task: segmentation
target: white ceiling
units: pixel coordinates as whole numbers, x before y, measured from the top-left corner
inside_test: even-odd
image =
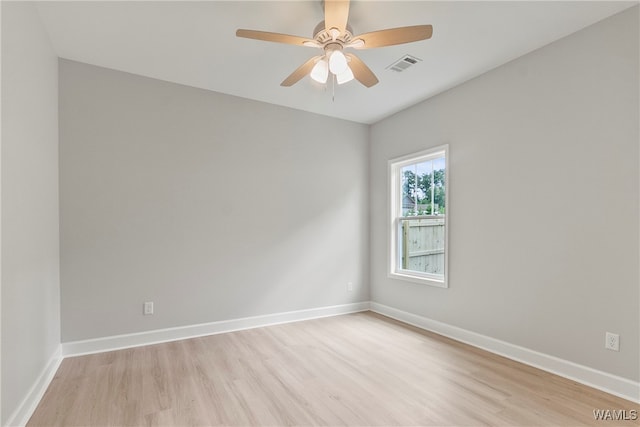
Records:
[[[60,57],[214,91],[363,123],[372,123],[638,3],[606,1],[500,1],[496,2],[368,1],[352,1],[349,22],[355,34],[408,25],[433,24],[434,32],[432,39],[415,43],[356,52],[379,78],[380,83],[369,90],[355,81],[335,88],[335,101],[329,88],[325,90],[306,78],[289,88],[280,87],[280,82],[306,60],[319,52],[315,49],[237,38],[234,31],[239,28],[278,32],[309,37],[317,23],[323,19],[321,0],[309,1],[273,1],[127,2],[41,2],[38,7],[54,48]],[[384,69],[405,54],[409,54],[424,60],[405,72],[399,73]]]

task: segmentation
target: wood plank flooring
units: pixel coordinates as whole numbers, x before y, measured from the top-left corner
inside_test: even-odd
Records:
[[[30,421],[28,426],[251,425],[353,425],[380,426],[401,425],[448,426],[639,425],[638,421],[595,421],[593,409],[640,410],[640,405],[627,401],[545,372],[369,312],[365,312],[223,334],[162,344],[65,359]]]

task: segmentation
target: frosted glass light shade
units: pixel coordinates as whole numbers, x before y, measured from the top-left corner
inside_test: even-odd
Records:
[[[329,67],[325,59],[321,59],[316,63],[311,72],[310,75],[313,80],[324,85],[327,81],[329,72]]]
[[[346,70],[343,73],[336,75],[336,79],[338,84],[340,85],[341,84],[346,83],[354,79],[354,76],[352,70],[347,66]]]
[[[336,50],[331,53],[329,60],[329,69],[333,74],[338,75],[342,74],[348,67],[347,60],[344,54],[340,50]]]

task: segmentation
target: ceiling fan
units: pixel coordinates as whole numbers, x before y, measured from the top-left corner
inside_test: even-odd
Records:
[[[245,38],[318,48],[322,49],[323,53],[310,59],[298,68],[282,82],[281,86],[289,87],[296,83],[308,74],[316,81],[323,84],[327,82],[329,75],[335,76],[336,83],[341,84],[356,79],[366,87],[370,87],[378,83],[378,79],[362,60],[352,53],[342,53],[346,48],[365,49],[395,45],[428,39],[432,36],[433,29],[431,25],[420,25],[394,28],[366,33],[354,36],[348,23],[349,1],[337,0],[324,0],[324,11],[325,19],[317,25],[313,33],[313,39],[285,34],[243,29],[238,29],[235,36]]]

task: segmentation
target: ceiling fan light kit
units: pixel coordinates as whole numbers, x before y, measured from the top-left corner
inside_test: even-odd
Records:
[[[326,84],[330,74],[335,77],[335,81],[339,84],[343,84],[355,79],[365,86],[370,87],[378,83],[377,76],[353,53],[343,53],[344,48],[364,49],[396,45],[428,39],[432,36],[432,25],[420,25],[381,30],[354,36],[348,23],[349,1],[335,0],[324,0],[324,11],[325,19],[315,27],[313,39],[285,34],[242,29],[237,30],[236,36],[245,38],[311,47],[323,49],[324,54],[311,58],[297,69],[282,82],[281,86],[290,87],[308,74],[315,81],[322,84]]]

